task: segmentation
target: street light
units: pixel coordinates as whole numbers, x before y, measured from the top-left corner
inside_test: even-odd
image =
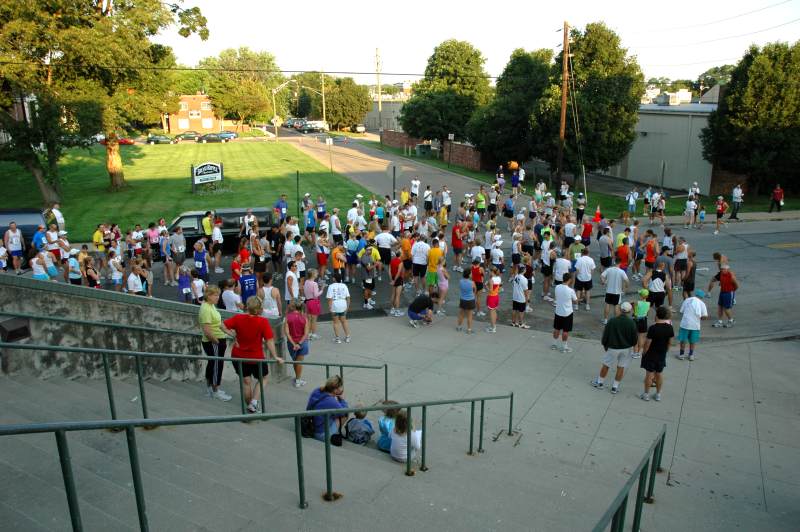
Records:
[[[311,87],[299,84],[297,80],[293,79],[288,80],[271,90],[272,96],[273,110],[275,113],[275,118],[277,118],[277,111],[275,101],[275,95],[289,84],[294,83],[300,88],[309,90],[321,96],[322,98],[322,108],[323,120],[327,125],[326,114],[326,105],[324,85],[324,74],[322,77],[322,90],[321,92]],[[276,122],[274,122],[276,139],[278,136],[278,126]]]

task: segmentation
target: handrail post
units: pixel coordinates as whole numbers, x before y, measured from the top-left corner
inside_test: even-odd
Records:
[[[260,394],[261,408],[261,412],[265,414],[265,400],[263,382],[263,372],[264,368],[263,366],[264,362],[260,361],[258,365],[259,371],[258,375],[259,379],[258,384]]]
[[[645,490],[647,482],[647,475],[650,459],[648,458],[640,472],[637,489],[632,530],[634,532],[639,532],[641,520],[643,501],[644,503]]]
[[[644,500],[649,504],[654,503],[654,490],[656,475],[656,473],[662,471],[661,467],[660,467],[666,433],[664,432],[661,436],[659,442],[653,450],[653,454],[650,466],[649,481],[646,496]]]
[[[127,426],[125,429],[129,455],[138,516],[141,532],[148,532],[149,526],[147,516],[139,461],[134,426]]]
[[[663,472],[661,465],[665,443],[666,432],[664,431],[661,436],[660,441],[657,448],[658,449],[657,460],[657,466],[656,468],[657,472]]]
[[[483,453],[484,451],[483,447],[484,427],[484,418],[485,404],[485,400],[480,401],[480,413],[479,430],[479,434],[478,453]]]
[[[407,419],[406,442],[407,448],[406,467],[405,476],[413,476],[415,471],[412,471],[411,463],[412,459],[412,431],[413,433],[412,424],[412,410],[410,406],[406,410]]]
[[[103,353],[102,357],[104,373],[105,377],[109,406],[111,413],[112,420],[116,420],[117,418],[114,396],[113,392],[110,372],[108,358],[107,354]]]
[[[621,501],[620,505],[614,515],[612,521],[610,531],[613,532],[622,532],[624,527],[626,508],[628,500],[628,495],[626,495],[624,499]]]
[[[324,434],[326,477],[326,492],[324,496],[325,500],[330,501],[334,501],[334,496],[332,486],[331,455],[331,445],[330,438],[331,440],[330,425],[330,414],[324,414]]]
[[[299,503],[299,508],[304,509],[308,507],[308,503],[306,499],[305,490],[304,469],[302,443],[301,426],[300,417],[294,417],[295,432],[296,454],[298,477],[298,485],[300,502]]]
[[[426,462],[426,448],[427,426],[427,406],[422,406],[422,418],[421,425],[422,423],[421,446],[421,460],[420,471],[427,471],[428,469]]]
[[[326,377],[326,381],[329,377],[330,379],[330,366],[329,364],[325,364]]]
[[[82,522],[77,494],[72,468],[68,444],[65,431],[61,430],[56,430],[55,434],[64,484],[67,498],[73,532],[79,532],[83,530]]]
[[[343,366],[339,366],[339,375],[342,381],[343,383],[344,381],[344,370]]]
[[[384,400],[387,401],[388,399],[388,364],[384,363]],[[423,439],[424,437],[424,431],[423,433]]]
[[[469,444],[469,450],[468,455],[474,455],[473,448],[474,433],[475,411],[475,402],[472,400],[470,410],[470,421]]]
[[[511,392],[509,401],[509,417],[508,430],[507,435],[512,436],[513,434],[513,420],[514,398],[514,394],[515,393]]]
[[[238,361],[233,363],[237,366],[237,371],[239,378],[240,397],[241,407],[241,411],[242,415],[246,415],[246,409],[244,389],[243,376],[243,371],[242,362]]]
[[[148,418],[148,412],[144,387],[143,372],[141,363],[141,359],[139,356],[135,356],[135,362],[137,374],[139,388],[140,394],[140,399],[142,411],[143,418],[146,419]]]

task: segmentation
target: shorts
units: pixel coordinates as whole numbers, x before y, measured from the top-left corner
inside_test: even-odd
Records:
[[[358,257],[356,253],[348,252],[347,251],[346,258],[346,263],[349,265],[354,265],[358,264]]]
[[[693,292],[695,289],[695,283],[692,281],[685,281],[682,286],[683,291],[686,292]]]
[[[674,265],[674,269],[679,272],[682,271],[687,271],[688,261],[687,259],[676,259]]]
[[[404,280],[402,275],[400,275],[392,282],[392,286],[397,287],[402,287],[404,283]]]
[[[452,248],[454,256],[460,256],[463,252],[463,247],[461,247],[453,246]]]
[[[306,305],[306,308],[309,315],[314,316],[319,316],[321,313],[321,303],[319,299],[309,299],[305,301]]]
[[[677,338],[679,342],[687,342],[691,344],[696,344],[700,339],[700,330],[690,330],[680,327]]]
[[[579,291],[590,291],[593,287],[593,283],[591,279],[587,281],[582,281],[576,279],[574,288],[576,292]]]
[[[614,294],[606,293],[605,296],[605,303],[611,305],[615,306],[620,304],[621,294]]]
[[[438,284],[438,274],[437,272],[433,272],[427,271],[425,276],[426,282],[426,286],[431,287],[429,286],[434,286]]]
[[[296,360],[298,356],[303,356],[307,355],[309,351],[308,346],[308,341],[303,341],[300,345],[298,349],[294,349],[291,345],[287,339],[287,353],[291,356],[292,360]]]
[[[123,280],[120,276],[120,278],[114,278],[112,279],[112,283],[114,286],[121,285],[123,284]]]
[[[414,263],[412,266],[412,272],[413,276],[421,278],[426,276],[427,271],[427,265],[423,264],[418,264]]]
[[[497,212],[497,205],[495,204],[491,204],[491,202],[488,206],[488,213],[492,214]]]
[[[647,317],[642,317],[644,318],[637,318],[634,320],[636,324],[638,333],[647,333],[648,329],[648,326]]]
[[[48,276],[55,277],[58,275],[58,271],[55,266],[49,266],[47,269]]]
[[[591,243],[591,237],[589,236],[585,237],[582,237],[581,240],[582,244],[586,247],[589,247]]]
[[[433,207],[432,201],[424,201],[424,208],[426,211],[430,211],[434,208]]]
[[[521,255],[518,253],[514,253],[511,258],[512,260],[512,264],[515,265],[519,265],[521,262]]]
[[[494,310],[498,308],[500,300],[499,295],[488,295],[486,301],[486,305],[488,309]]]
[[[526,304],[527,303],[523,302],[512,301],[512,310],[518,312],[525,312],[526,308]]]
[[[648,269],[654,269],[655,263],[656,262],[651,262],[645,261],[645,267]]]
[[[482,218],[486,212],[486,209],[484,208],[477,208],[477,212]]]
[[[316,253],[317,263],[318,267],[327,266],[328,260],[329,255],[325,253]]]
[[[564,248],[568,248],[573,244],[575,240],[574,237],[565,237],[564,240]]]
[[[346,311],[342,312],[333,312],[332,310],[331,314],[335,317],[345,318],[346,316]]]
[[[264,273],[266,272],[267,260],[260,260],[257,258],[254,264],[253,270],[257,273]]]
[[[47,281],[51,280],[50,279],[50,277],[46,274],[34,274],[32,278],[36,280]]]
[[[391,259],[391,249],[389,248],[385,248],[379,247],[378,249],[380,257],[381,262],[385,265],[389,266]]]
[[[718,305],[724,309],[728,309],[732,308],[733,304],[733,292],[720,292],[718,299]]]
[[[533,255],[534,251],[534,247],[533,244],[524,244],[521,246],[521,250],[523,254],[528,254]]]
[[[412,270],[413,263],[411,259],[406,259],[404,260],[403,261],[403,265],[404,271],[409,272],[413,271]]]
[[[503,216],[510,219],[514,217],[514,211],[509,209],[505,209],[504,207],[503,212]]]
[[[231,361],[238,375],[241,370],[242,377],[258,377],[259,373],[259,363],[252,363],[236,361]],[[265,363],[261,364],[262,368],[262,376],[265,376],[269,374],[269,365]]]
[[[185,252],[177,252],[173,253],[173,258],[174,262],[178,265],[182,265],[185,260]]]
[[[550,265],[544,265],[544,263],[541,267],[541,273],[542,273],[544,277],[550,277],[552,274],[552,266]]]
[[[366,290],[373,290],[373,292],[375,288],[375,284],[374,279],[365,279],[362,284],[363,288]]]
[[[666,294],[665,292],[650,292],[647,299],[651,304],[655,308],[659,308],[657,307],[663,306]]]
[[[461,299],[459,302],[459,309],[468,310],[474,310],[476,307],[476,301],[473,299],[469,300],[465,300]]]
[[[719,220],[723,218],[724,214],[723,212],[716,212],[716,219]]]
[[[23,250],[13,250],[11,251],[10,252],[10,256],[15,257],[23,257],[24,253]]]
[[[475,281],[476,288],[476,292],[479,292],[483,290],[484,288],[484,283],[481,281]]]
[[[566,316],[561,316],[556,314],[554,317],[553,327],[555,331],[571,332],[573,327],[573,314]]]
[[[216,242],[212,244],[212,248],[211,249],[212,255],[216,255],[218,253],[222,253],[222,243],[218,243]]]
[[[609,255],[609,257],[601,257],[600,259],[600,263],[602,267],[607,268],[611,267],[612,263],[612,259]]]
[[[661,373],[666,366],[666,357],[657,357],[653,355],[643,355],[641,361],[640,367],[648,372],[653,373]]]
[[[604,354],[602,363],[607,367],[611,367],[615,365],[619,368],[626,368],[631,360],[631,348],[617,349],[609,348]]]
[[[423,320],[426,318],[427,314],[419,314],[409,309],[407,313],[410,320],[419,321]]]

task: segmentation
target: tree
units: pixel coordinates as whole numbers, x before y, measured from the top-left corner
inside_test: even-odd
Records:
[[[336,84],[336,78],[316,71],[309,71],[293,75],[292,78],[296,83],[289,87],[294,90],[295,98],[295,107],[297,111],[295,116],[321,120],[323,116],[322,94],[323,88],[323,76],[325,83],[326,105],[330,105],[327,99],[331,89]]]
[[[533,52],[517,49],[512,54],[503,72],[497,81],[496,96],[493,101],[477,110],[467,125],[467,137],[474,143],[481,153],[496,162],[503,162],[511,160],[524,161],[529,160],[533,153],[533,130],[531,116],[540,98],[545,94],[550,82],[549,77],[553,52],[549,50],[538,50]]]
[[[177,3],[164,3],[158,0],[142,0],[119,2],[108,0],[53,0],[46,3],[8,0],[0,4],[0,124],[12,136],[12,141],[0,148],[0,157],[18,162],[31,173],[46,202],[58,200],[60,187],[57,164],[65,148],[72,146],[88,146],[93,134],[103,130],[107,138],[107,163],[112,191],[125,185],[117,138],[118,132],[133,122],[157,121],[160,114],[177,104],[169,96],[162,69],[175,64],[169,48],[150,43],[150,38],[172,24],[178,24],[181,36],[197,33],[203,38],[207,37],[206,20],[197,8],[184,9]],[[28,102],[28,110],[21,117],[19,112],[21,100]]]
[[[208,69],[208,93],[215,108],[221,117],[239,120],[240,126],[247,120],[258,117],[271,117],[278,114],[278,109],[272,109],[272,96],[270,90],[278,85],[284,80],[278,69],[274,56],[267,52],[255,52],[246,47],[223,50],[218,57],[205,58],[200,63],[201,68]]]
[[[703,87],[703,93],[718,84],[724,85],[730,82],[732,73],[735,67],[736,66],[728,64],[710,68],[698,76],[697,81],[697,85]]]
[[[708,125],[701,133],[704,157],[710,162],[730,171],[746,174],[753,190],[779,182],[786,188],[798,189],[797,170],[800,165],[800,88],[797,81],[800,77],[800,40],[791,45],[787,43],[772,43],[761,47],[751,46],[732,71],[730,80],[717,109],[709,117]]]
[[[572,28],[570,51],[573,56],[570,62],[574,83],[569,99],[577,105],[567,105],[567,131],[564,152],[564,167],[578,174],[582,163],[587,170],[605,169],[619,162],[629,151],[634,141],[643,77],[635,57],[629,56],[616,34],[602,23],[589,23],[583,32]],[[536,131],[534,153],[549,163],[552,169],[556,169],[559,140],[562,50],[551,69],[549,94],[539,101],[534,117]],[[580,132],[577,143],[577,128]],[[578,128],[574,125],[577,117]]]
[[[207,93],[209,82],[209,75],[207,71],[188,67],[182,65],[178,65],[177,69],[170,72],[172,78],[170,84],[172,92],[176,95],[192,95],[198,92]]]
[[[329,90],[326,83],[326,113],[327,121],[332,128],[339,129],[363,122],[365,116],[370,109],[372,104],[367,86],[357,85],[354,80],[350,77],[337,79]]]
[[[466,135],[466,125],[477,108],[488,103],[492,96],[492,92],[487,75],[483,67],[485,60],[480,52],[466,41],[448,40],[437,46],[428,61],[423,79],[415,84],[414,94],[402,108],[400,122],[404,130],[414,137],[444,141],[450,132],[463,139]]]

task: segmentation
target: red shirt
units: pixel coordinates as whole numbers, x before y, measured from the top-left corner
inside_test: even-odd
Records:
[[[717,277],[720,283],[720,292],[732,292],[735,290],[735,286],[733,282],[733,276],[729,270],[725,269],[720,271]]]
[[[239,254],[241,258],[241,262],[242,264],[249,263],[250,255],[250,251],[245,248],[243,248],[239,250]]]
[[[774,188],[772,195],[774,200],[779,201],[780,201],[784,199],[784,194],[783,189],[777,188],[775,190]]]
[[[234,260],[231,264],[231,277],[234,281],[238,282],[240,278],[241,274],[241,265],[238,261]]]
[[[227,328],[236,331],[236,340],[232,352],[232,357],[237,358],[264,359],[263,342],[267,340],[273,339],[274,336],[268,320],[261,316],[256,316],[248,314],[237,314],[223,322]]]
[[[471,269],[471,274],[473,282],[477,283],[479,282],[483,283],[483,274],[482,269],[478,266],[472,266]]]
[[[392,279],[393,279],[397,276],[399,269],[400,265],[403,261],[398,257],[393,257],[390,262],[390,274]]]
[[[583,239],[590,238],[592,234],[593,230],[593,224],[589,222],[584,222],[583,225],[582,235],[581,235]]]
[[[630,255],[630,248],[624,244],[617,247],[617,255],[621,260],[618,268],[625,270],[628,266]]]
[[[292,311],[286,317],[286,321],[291,339],[296,343],[298,343],[305,333],[306,319],[304,315],[297,311]]]
[[[459,249],[463,248],[463,243],[460,237],[461,227],[461,223],[456,223],[453,228],[451,235],[451,243],[453,248],[457,248]]]

